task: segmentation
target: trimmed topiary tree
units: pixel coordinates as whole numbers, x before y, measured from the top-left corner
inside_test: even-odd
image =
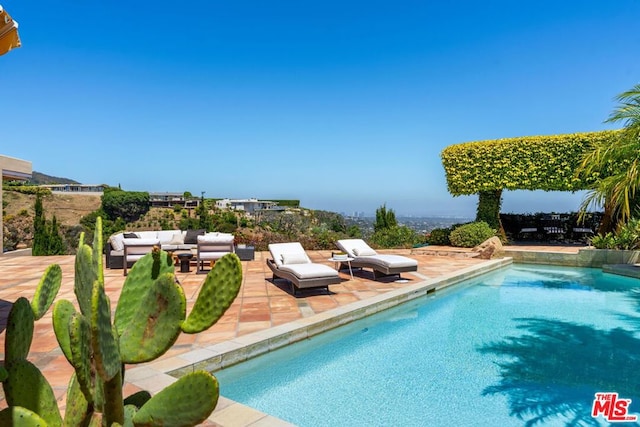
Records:
[[[493,225],[498,221],[503,189],[512,190],[577,191],[590,188],[606,171],[584,171],[579,173],[581,163],[586,154],[598,146],[611,144],[620,136],[620,131],[602,131],[597,132],[544,136],[533,136],[463,143],[450,146],[442,151],[441,156],[446,175],[448,190],[453,196],[479,194],[477,220],[483,220]]]

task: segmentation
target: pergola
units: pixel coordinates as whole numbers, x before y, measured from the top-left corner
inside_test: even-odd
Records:
[[[31,162],[15,158],[0,155],[0,175],[2,176],[2,180],[29,180],[32,176],[32,164]],[[3,246],[3,222],[2,215],[0,212],[0,256],[4,253]],[[0,205],[2,205],[2,188],[0,185]]]

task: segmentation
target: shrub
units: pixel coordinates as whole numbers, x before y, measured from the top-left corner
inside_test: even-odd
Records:
[[[459,247],[472,247],[476,246],[495,235],[496,231],[489,226],[486,222],[480,221],[478,222],[474,222],[460,226],[452,231],[449,237],[452,246]]]
[[[427,239],[427,242],[432,245],[449,245],[451,244],[450,240],[451,228],[434,228],[430,233]]]
[[[591,244],[597,249],[608,249],[631,250],[635,250],[640,249],[640,219],[631,219],[614,234],[610,232],[605,234],[600,234],[591,238]]]
[[[381,248],[400,248],[402,247],[409,248],[415,245],[423,242],[420,235],[419,235],[413,230],[405,226],[392,226],[394,227],[386,228],[381,230],[375,231],[369,240],[375,246]]]
[[[634,250],[640,248],[640,219],[633,219],[628,221],[625,225],[620,228],[616,234],[616,244],[617,248],[625,250]]]
[[[599,234],[591,238],[591,244],[597,249],[615,249],[616,245],[615,236],[610,232],[603,235]]]
[[[137,192],[117,190],[103,193],[102,200],[102,209],[108,219],[114,220],[119,217],[123,218],[126,222],[132,222],[137,220],[149,211],[150,206],[149,195],[147,192]]]

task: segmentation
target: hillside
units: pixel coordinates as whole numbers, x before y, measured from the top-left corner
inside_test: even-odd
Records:
[[[41,172],[33,171],[31,180],[29,182],[36,185],[49,184],[80,184],[79,182],[71,179],[47,175]]]
[[[49,220],[54,214],[60,224],[68,226],[73,226],[78,224],[81,217],[98,209],[101,203],[101,199],[99,195],[52,194],[48,196],[43,197],[43,206],[45,214]],[[5,220],[12,217],[19,216],[22,211],[26,211],[32,218],[35,204],[35,195],[29,195],[11,191],[5,191],[3,194]]]

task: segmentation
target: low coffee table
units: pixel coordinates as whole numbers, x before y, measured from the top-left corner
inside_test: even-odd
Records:
[[[190,272],[190,262],[193,258],[193,254],[190,252],[182,252],[177,254],[177,256],[180,262],[180,272],[184,273],[189,272]]]

